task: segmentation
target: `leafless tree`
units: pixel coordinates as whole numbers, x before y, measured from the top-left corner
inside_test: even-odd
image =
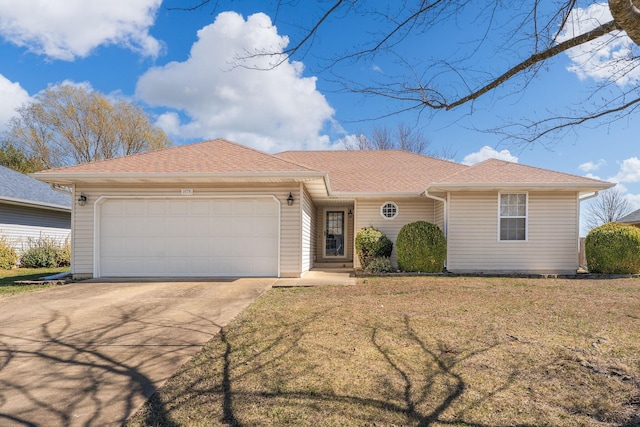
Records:
[[[635,79],[628,84],[619,84],[640,65],[640,0],[608,0],[608,7],[614,19],[604,22],[598,22],[585,30],[568,33],[572,22],[572,12],[597,4],[595,0],[579,3],[575,0],[508,2],[481,0],[446,1],[408,0],[389,2],[366,2],[359,0],[339,0],[308,2],[273,1],[264,3],[265,12],[270,6],[276,21],[285,8],[298,12],[300,19],[293,28],[302,28],[298,34],[288,34],[293,42],[285,52],[274,52],[274,66],[292,56],[301,57],[313,51],[315,45],[323,42],[323,32],[329,23],[339,23],[344,27],[355,26],[368,36],[366,42],[345,40],[335,57],[328,60],[325,68],[337,73],[337,64],[372,63],[382,57],[394,59],[397,67],[376,80],[354,80],[348,72],[337,76],[347,90],[388,99],[398,113],[416,108],[419,112],[457,109],[465,104],[472,111],[479,99],[500,99],[510,92],[524,90],[534,77],[544,72],[557,56],[579,46],[589,46],[592,54],[628,36],[633,43],[619,55],[614,72],[603,82],[595,84],[585,100],[577,105],[562,104],[562,98],[550,92],[549,98],[560,103],[556,111],[550,110],[547,116],[508,120],[506,126],[490,130],[515,138],[524,144],[534,143],[545,137],[553,138],[575,126],[602,124],[628,117],[640,108],[640,89]],[[222,0],[194,0],[186,4],[172,0],[177,9],[195,10],[207,7],[222,10],[230,2]],[[431,47],[451,36],[459,39],[459,50],[433,54]],[[492,59],[490,66],[474,67],[489,55]],[[466,32],[476,38],[479,31],[482,35],[479,39],[464,39]],[[424,49],[416,51],[416,41],[420,42]],[[472,25],[475,31],[464,31]],[[585,60],[592,55],[586,51]]]
[[[80,86],[63,85],[49,88],[37,95],[34,101],[17,109],[18,114],[9,124],[9,129],[3,137],[5,143],[22,152],[25,156],[38,158],[48,168],[71,165],[116,157],[165,147],[171,144],[164,132],[151,124],[143,110],[128,101],[122,100],[111,101],[101,93],[86,90]]]
[[[346,149],[351,150],[403,150],[416,153],[449,160],[453,159],[456,154],[449,148],[443,148],[439,150],[434,150],[430,148],[430,142],[424,133],[403,123],[399,123],[394,131],[385,126],[381,126],[374,127],[369,138],[361,132],[355,139],[351,140],[346,143]]]
[[[607,223],[616,221],[631,212],[631,204],[618,189],[614,188],[609,189],[601,192],[599,196],[590,201],[585,210],[585,227],[589,230]]]

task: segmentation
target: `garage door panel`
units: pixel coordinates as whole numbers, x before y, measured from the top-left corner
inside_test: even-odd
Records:
[[[255,222],[254,218],[250,217],[236,217],[233,222],[233,234],[239,236],[250,236],[255,235]]]
[[[190,213],[193,215],[197,215],[207,217],[211,216],[211,205],[212,205],[211,201],[205,200],[199,201],[201,200],[196,200],[191,203],[190,209]]]
[[[122,200],[112,199],[105,202],[100,209],[100,276],[276,276],[278,271],[278,243],[279,203],[271,199],[190,199],[145,200],[141,199]]]
[[[143,215],[147,213],[147,203],[137,203],[130,201],[124,201],[124,214],[128,216],[135,215]]]
[[[204,235],[209,236],[211,232],[211,219],[207,216],[205,217],[191,217],[188,224],[188,235],[192,237],[196,237]]]

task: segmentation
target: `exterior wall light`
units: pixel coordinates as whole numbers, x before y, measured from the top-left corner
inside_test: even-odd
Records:
[[[294,197],[292,193],[293,192],[290,192],[288,198],[287,197],[287,202],[288,206],[292,206],[294,202]]]
[[[81,206],[85,206],[85,205],[87,201],[87,196],[83,193],[81,193],[77,200],[78,205]]]

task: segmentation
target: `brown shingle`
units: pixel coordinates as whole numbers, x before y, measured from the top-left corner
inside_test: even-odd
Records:
[[[222,139],[217,139],[210,141],[173,147],[165,149],[137,154],[129,156],[44,171],[48,174],[65,173],[99,174],[120,173],[233,173],[290,172],[309,171],[307,168],[275,157],[266,153]]]
[[[276,154],[278,158],[290,161],[318,171],[328,172],[333,192],[354,192],[358,193],[379,192],[395,192],[420,193],[432,182],[458,171],[466,170],[468,166],[400,150],[378,150],[348,151],[289,151]]]
[[[464,170],[443,178],[438,181],[433,181],[439,184],[466,184],[470,183],[477,184],[541,184],[545,183],[552,184],[600,184],[604,182],[602,181],[583,177],[515,163],[505,161],[496,159],[489,159],[472,166]]]

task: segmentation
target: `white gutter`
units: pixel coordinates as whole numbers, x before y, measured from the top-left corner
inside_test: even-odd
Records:
[[[549,182],[542,183],[538,182],[490,183],[448,183],[444,182],[431,184],[429,188],[439,191],[459,191],[490,190],[506,188],[511,189],[551,189],[568,190],[575,191],[575,190],[596,191],[592,189],[600,187],[600,190],[612,187],[616,184],[605,182],[596,182],[592,183],[588,182],[575,183]]]
[[[424,195],[428,198],[438,201],[442,202],[444,207],[443,218],[444,233],[446,241],[448,247],[448,208],[447,199],[443,198],[430,194],[428,189],[424,190]],[[449,251],[447,250],[446,254],[445,263],[445,269],[448,264]]]
[[[599,191],[595,191],[594,193],[589,195],[582,198],[578,198],[579,202],[585,201],[590,199],[593,198],[597,197],[599,195]]]
[[[49,203],[32,201],[2,196],[4,197],[0,197],[0,201],[10,204],[23,206],[34,207],[65,212],[71,212],[71,206],[66,206]]]
[[[295,171],[285,172],[281,171],[273,172],[105,172],[87,172],[57,172],[53,173],[49,172],[37,172],[28,175],[41,181],[58,183],[61,181],[84,181],[112,179],[143,179],[147,182],[155,180],[162,181],[181,179],[191,179],[198,178],[202,179],[213,178],[295,178],[318,179],[325,178],[326,173],[311,171]]]
[[[599,195],[599,191],[596,191],[591,194],[581,198],[579,196],[578,199],[577,220],[578,228],[578,235],[577,244],[578,248],[577,249],[579,253],[580,249],[580,229],[581,207],[581,202],[597,197]],[[578,259],[578,264],[580,264],[579,261]]]

